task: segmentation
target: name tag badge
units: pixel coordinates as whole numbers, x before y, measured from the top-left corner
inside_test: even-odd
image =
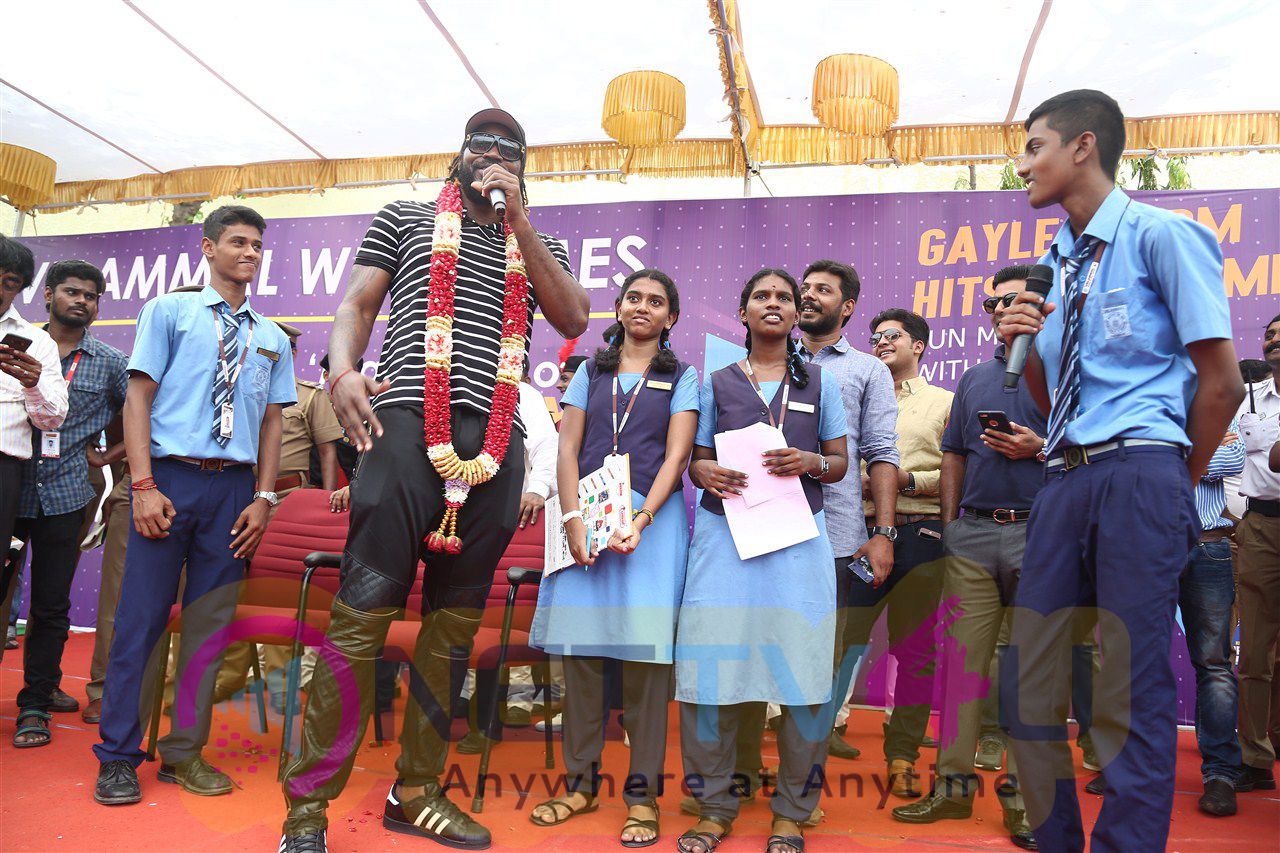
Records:
[[[815,413],[815,405],[796,401],[788,401],[788,410],[806,413]]]
[[[60,458],[60,431],[42,431],[41,454],[43,458]]]
[[[234,423],[234,411],[232,403],[228,402],[221,406],[219,434],[221,438],[228,439],[232,439]]]
[[[672,384],[673,383],[655,380],[649,380],[647,384],[649,388],[657,390],[668,391],[672,390]]]
[[[278,362],[280,358],[280,354],[278,353],[263,347],[257,348],[257,353],[264,356],[273,362]]]

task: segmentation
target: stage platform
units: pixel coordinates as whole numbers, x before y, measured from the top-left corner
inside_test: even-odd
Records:
[[[0,851],[276,851],[285,807],[275,775],[281,718],[270,714],[268,734],[255,731],[256,709],[242,698],[218,706],[206,759],[231,775],[238,788],[228,796],[202,799],[156,780],[157,764],[142,765],[143,801],[133,806],[102,807],[91,798],[98,765],[90,750],[98,730],[82,723],[79,714],[55,714],[54,741],[47,747],[18,750],[11,746],[22,650],[5,653],[0,687]],[[988,790],[997,774],[986,774],[988,789],[970,819],[913,827],[893,821],[888,810],[903,801],[884,797],[879,712],[862,711],[852,718],[850,740],[864,752],[858,761],[830,760],[827,773],[834,795],[823,798],[824,822],[807,834],[810,853],[873,850],[931,851],[965,849],[1016,850],[1003,832],[998,803]],[[550,830],[533,826],[527,817],[532,807],[552,794],[561,766],[557,736],[557,771],[544,769],[541,735],[532,728],[509,730],[511,738],[494,750],[491,768],[502,788],[490,791],[481,819],[494,834],[493,850],[581,853],[622,849],[616,840],[626,812],[619,796],[606,797],[599,811]],[[1195,808],[1200,792],[1199,759],[1192,732],[1179,737],[1177,789],[1169,849],[1183,851],[1280,851],[1280,799],[1275,791],[1241,794],[1239,815],[1215,820]],[[360,752],[349,787],[330,809],[330,851],[443,850],[448,848],[382,830],[380,819],[398,748],[395,742],[373,746],[371,730]],[[744,809],[721,853],[762,850],[769,831],[769,809],[762,799]],[[67,645],[63,689],[85,702],[84,688],[93,644],[92,634],[75,634]],[[662,800],[662,839],[651,850],[674,850],[674,839],[693,822],[677,810],[682,793],[672,784]],[[479,756],[450,756],[450,776],[466,789],[455,791],[454,801],[468,808]],[[605,754],[605,771],[625,779],[627,751],[615,724]],[[682,776],[674,706],[666,769],[677,780]],[[1080,792],[1087,828],[1095,819],[1102,800],[1081,790],[1091,774],[1081,771]],[[766,735],[765,764],[777,767],[776,744]]]

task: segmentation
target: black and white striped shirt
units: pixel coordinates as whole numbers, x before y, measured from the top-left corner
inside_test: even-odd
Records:
[[[389,324],[379,364],[380,377],[389,380],[392,386],[374,400],[373,408],[402,404],[424,405],[425,336],[430,264],[436,204],[404,200],[389,204],[375,216],[357,253],[356,264],[378,267],[392,274]],[[451,382],[451,405],[464,405],[487,415],[490,410],[499,354],[505,283],[505,244],[502,224],[480,225],[464,214],[455,301]],[[557,239],[539,232],[538,236],[565,270],[569,271],[568,253]],[[528,310],[531,337],[535,296],[531,287]],[[523,434],[524,428],[516,411],[516,426]]]

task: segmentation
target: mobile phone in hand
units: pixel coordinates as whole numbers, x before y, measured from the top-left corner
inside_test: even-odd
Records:
[[[0,345],[5,346],[17,351],[26,352],[32,343],[31,339],[12,333],[8,333],[0,341]]]
[[[864,555],[855,560],[850,563],[850,571],[859,579],[867,583],[874,583],[874,571],[870,559]]]
[[[977,415],[980,424],[980,428],[984,430],[991,429],[1011,435],[1016,434],[1007,415],[1002,411],[980,411]]]

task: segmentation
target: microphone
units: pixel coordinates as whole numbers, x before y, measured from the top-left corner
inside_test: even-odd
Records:
[[[493,188],[489,190],[488,197],[492,207],[498,215],[504,216],[506,211],[506,199],[505,192],[499,188]]]
[[[1015,338],[1010,347],[1007,356],[1004,387],[1009,389],[1016,388],[1023,373],[1034,337],[1032,334],[1021,334]],[[1043,264],[1035,264],[1028,275],[1026,290],[1046,298],[1053,284],[1054,268]]]

